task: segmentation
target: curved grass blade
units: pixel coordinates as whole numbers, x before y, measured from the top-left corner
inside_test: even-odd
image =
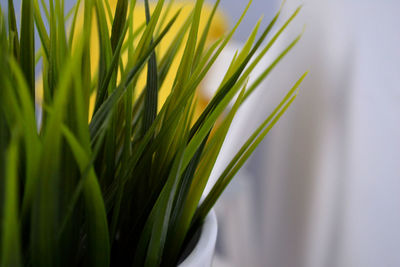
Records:
[[[209,137],[211,130],[206,138],[205,138],[186,168],[181,177],[178,188],[176,194],[172,212],[170,220],[171,221],[168,228],[169,232],[167,237],[171,238],[173,241],[179,240],[179,234],[176,232],[183,232],[183,230],[178,223],[180,218],[185,211],[184,208],[186,204],[187,200],[189,196],[189,191],[192,185],[194,179],[194,175],[196,170],[199,166],[200,160]],[[175,264],[177,259],[178,259],[181,247],[180,248],[181,243],[178,241],[178,245],[175,243],[166,247],[166,250],[163,257],[166,264]]]
[[[108,267],[110,262],[110,247],[108,227],[107,219],[104,202],[102,196],[101,190],[92,164],[83,185],[83,194],[85,201],[85,207],[87,223],[90,265],[98,267]],[[76,161],[79,165],[82,176],[85,176],[85,171],[90,163],[90,158],[87,151],[80,145],[78,140],[74,136],[66,127],[63,127],[63,133],[74,154]]]
[[[270,73],[275,67],[286,55],[298,42],[301,38],[302,36],[301,34],[295,38],[277,57],[263,73],[252,83],[245,95],[245,99],[247,99],[253,92]]]
[[[281,28],[274,36],[263,50],[259,56],[251,63],[249,67],[245,71],[245,68],[252,58],[265,39],[275,23],[278,17],[279,17],[280,11],[277,14],[266,28],[252,49],[243,62],[226,82],[218,91],[194,125],[191,130],[191,138],[194,134],[200,127],[207,117],[216,107],[221,100],[231,91],[234,91],[234,88],[238,89],[237,85],[243,84],[252,71],[279,36],[291,21],[296,17],[302,7],[300,5],[292,15]],[[243,75],[240,74],[244,71]]]
[[[200,82],[205,76],[207,74],[211,67],[215,62],[218,57],[229,42],[233,36],[239,26],[247,13],[248,9],[249,9],[252,2],[252,0],[249,0],[249,1],[246,7],[242,13],[241,16],[235,25],[229,33],[223,40],[217,51],[213,54],[212,58],[208,60],[208,57],[204,57],[200,62],[193,74],[194,79],[191,80],[188,87],[191,88],[196,88],[197,86]],[[212,47],[218,44],[222,40],[217,40]],[[211,49],[211,51],[213,50],[215,49]]]
[[[24,128],[23,135],[26,157],[26,173],[25,188],[22,201],[22,218],[25,219],[29,208],[31,208],[31,205],[37,179],[37,174],[41,151],[41,144],[37,133],[35,113],[33,104],[31,101],[31,97],[28,86],[23,76],[23,74],[18,64],[15,60],[10,60],[10,64],[9,67],[16,78],[15,85],[19,90],[16,90],[16,100],[11,100],[15,98],[7,95],[7,100],[13,103],[10,107],[13,111],[13,115],[16,116],[15,120],[21,123],[23,128]],[[14,103],[17,99],[18,103]]]
[[[221,148],[224,142],[230,126],[236,113],[240,106],[244,98],[243,98],[246,88],[247,83],[246,83],[231,110],[223,122],[218,128],[212,137],[204,152],[202,159],[198,167],[193,181],[189,190],[188,197],[184,203],[184,207],[182,209],[182,213],[173,227],[170,243],[168,247],[169,247],[179,253],[188,231],[193,217],[207,183],[212,170],[214,166]]]
[[[171,171],[166,184],[162,191],[158,200],[154,207],[157,211],[155,215],[154,222],[148,248],[144,267],[145,266],[148,267],[159,266],[165,243],[167,235],[170,218],[173,206],[174,199],[178,186],[182,165],[181,166],[182,161],[183,149],[177,155],[174,161],[174,164]]]
[[[256,38],[257,33],[261,23],[262,19],[260,18],[250,34],[247,41],[246,42],[240,52],[239,54],[237,51],[229,67],[221,84],[225,84],[229,79],[231,77],[234,75],[235,71],[237,71],[246,59],[247,56],[251,50],[253,45]]]
[[[299,86],[306,76],[307,72],[301,76],[301,77],[283,99],[280,103],[270,115],[259,127],[246,142],[241,148],[224,171],[221,175],[212,189],[198,209],[194,218],[194,224],[201,222],[203,220],[224,190],[229,183],[233,178],[237,172],[243,165],[258,145],[265,137],[280,118],[285,112],[295,99],[297,96],[297,91]]]

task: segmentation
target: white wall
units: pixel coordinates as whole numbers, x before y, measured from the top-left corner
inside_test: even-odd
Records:
[[[300,19],[306,22],[307,28],[303,41],[275,72],[270,85],[288,87],[304,68],[310,69],[310,75],[302,87],[301,95],[291,110],[275,129],[265,144],[265,175],[264,186],[267,190],[264,202],[264,232],[265,262],[269,266],[326,266],[349,267],[400,266],[400,255],[397,251],[400,244],[400,212],[400,57],[400,19],[398,15],[400,1],[333,1],[307,0],[304,6],[304,11]],[[295,1],[289,1],[291,7]]]

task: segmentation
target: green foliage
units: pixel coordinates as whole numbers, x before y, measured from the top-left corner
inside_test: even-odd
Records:
[[[175,266],[186,243],[201,224],[226,187],[254,150],[295,99],[304,74],[279,104],[236,154],[204,201],[199,202],[233,119],[243,103],[299,40],[299,36],[249,85],[250,74],[301,9],[296,10],[270,40],[264,44],[280,15],[280,11],[257,38],[261,20],[254,28],[242,50],[237,52],[214,96],[199,117],[195,118],[197,88],[235,32],[250,6],[250,1],[238,22],[227,35],[210,45],[206,42],[214,16],[220,1],[216,3],[202,31],[199,26],[204,0],[197,0],[190,15],[175,34],[174,40],[161,57],[158,47],[181,13],[169,15],[173,0],[165,6],[164,0],[159,0],[153,10],[145,0],[146,23],[135,28],[133,24],[136,1],[118,0],[114,13],[107,0],[78,0],[71,10],[64,12],[64,0],[23,0],[21,6],[21,22],[18,30],[13,0],[8,0],[8,9],[0,8],[0,155],[0,265],[6,266]],[[99,70],[90,70],[90,37],[93,30],[92,23],[96,23],[99,37]],[[159,92],[175,59],[180,62],[168,98],[164,103],[159,103]],[[42,58],[43,100],[35,103],[39,89],[34,74],[38,60]],[[36,52],[34,46],[34,25],[39,33],[41,46]],[[139,74],[146,73],[146,88],[138,88]],[[83,16],[82,32],[76,31],[79,14]],[[90,110],[90,96],[96,94],[93,115]],[[235,103],[229,111],[227,106],[233,99]],[[125,63],[121,57],[124,53],[129,57]],[[180,58],[178,51],[182,48],[184,52]]]

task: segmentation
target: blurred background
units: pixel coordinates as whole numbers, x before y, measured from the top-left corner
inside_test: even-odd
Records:
[[[400,267],[400,140],[400,0],[370,0],[288,0],[285,5],[280,25],[298,5],[303,4],[303,9],[260,68],[266,68],[271,60],[307,25],[302,40],[275,69],[244,108],[235,124],[225,151],[219,160],[221,164],[231,157],[233,145],[237,148],[304,71],[310,71],[294,104],[270,133],[242,172],[236,178],[217,206],[219,229],[218,255],[214,266],[323,267]],[[236,36],[235,45],[241,46],[260,16],[264,15],[264,24],[268,23],[280,6],[281,1],[269,0],[254,0],[249,14]],[[247,2],[240,0],[222,1],[221,6],[229,21],[236,21]],[[214,77],[209,80],[211,86],[219,77]],[[223,69],[226,63],[220,62],[219,69]],[[226,53],[234,54],[235,47]]]
[[[211,178],[217,178],[224,165],[293,84],[308,69],[310,74],[302,84],[300,94],[294,104],[270,133],[243,170],[239,174],[218,203],[216,208],[219,224],[219,234],[214,267],[378,267],[400,267],[400,32],[400,0],[287,0],[278,27],[288,18],[298,5],[304,5],[301,13],[288,28],[256,71],[260,74],[282,50],[306,27],[302,40],[275,69],[241,110],[233,126]],[[237,49],[241,47],[260,17],[264,16],[262,25],[266,26],[278,10],[282,2],[277,0],[253,0],[253,4],[229,47],[223,53],[204,85],[205,93],[211,95]],[[248,1],[240,0],[221,0],[221,10],[229,27],[238,19]],[[69,8],[75,1],[65,1]],[[2,6],[6,6],[6,0],[0,0]]]

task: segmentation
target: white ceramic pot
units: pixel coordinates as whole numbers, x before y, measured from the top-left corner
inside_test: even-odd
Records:
[[[216,215],[214,211],[215,210],[211,210],[205,221],[203,226],[198,240],[191,253],[177,266],[182,267],[211,267],[212,262],[214,254],[215,247],[217,235],[217,230],[218,228]]]

